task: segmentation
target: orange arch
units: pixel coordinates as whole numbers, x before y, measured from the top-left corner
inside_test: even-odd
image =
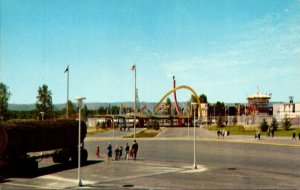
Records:
[[[182,85],[183,86],[179,86],[173,89],[164,95],[163,97],[155,107],[153,110],[153,113],[158,109],[166,98],[172,93],[180,89],[184,89],[188,90],[192,92],[196,98],[196,100],[198,104],[198,113],[200,114],[199,117],[202,121],[202,112],[200,99],[198,98],[197,94],[192,88],[188,86]]]

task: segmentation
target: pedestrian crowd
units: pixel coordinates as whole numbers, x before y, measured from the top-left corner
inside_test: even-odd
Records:
[[[269,127],[267,131],[267,137],[271,137],[269,136],[274,137],[275,133],[275,129],[273,127]]]
[[[257,129],[255,134],[255,138],[256,140],[260,140],[261,135],[261,131],[258,129]]]
[[[217,132],[217,134],[218,138],[223,137],[224,138],[225,137],[229,137],[230,133],[229,130],[227,131],[223,129],[223,130],[218,129]]]
[[[129,127],[123,126],[120,127],[120,132],[125,132],[126,130],[127,127],[127,131],[130,132],[130,127],[128,126]]]
[[[133,143],[131,146],[127,143],[125,145],[123,149],[123,146],[116,144],[114,150],[113,149],[113,145],[109,142],[107,148],[106,147],[107,159],[108,161],[112,161],[113,159],[113,151],[114,151],[114,160],[128,160],[133,159],[131,160],[136,160],[137,156],[138,148],[138,144],[135,139]],[[100,154],[99,145],[96,150],[96,154],[97,158],[100,158]],[[123,156],[123,152],[124,150],[124,154]]]
[[[230,133],[229,129],[228,131],[227,131],[223,129],[219,129],[218,128],[217,133],[218,138],[225,137],[229,137]],[[268,128],[267,133],[267,137],[274,137],[275,135],[275,130],[272,128]],[[255,140],[261,140],[261,130],[259,129],[257,129],[255,134],[254,136]],[[295,130],[292,134],[292,140],[296,141],[297,139],[297,134]],[[300,142],[300,131],[298,134],[298,139]]]
[[[292,140],[296,141],[296,132],[295,130],[292,134]],[[299,131],[298,138],[300,141],[300,133]]]

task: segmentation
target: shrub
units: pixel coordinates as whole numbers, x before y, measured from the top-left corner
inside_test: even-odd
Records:
[[[106,127],[105,122],[101,122],[101,126],[100,124],[101,128],[101,129],[105,129]]]
[[[288,131],[291,126],[291,122],[290,121],[287,117],[286,114],[282,122],[282,128],[286,131]]]
[[[278,129],[278,123],[275,117],[274,116],[270,125],[271,132],[273,129],[273,131],[277,131]]]
[[[147,126],[148,129],[159,130],[160,129],[159,122],[155,120],[151,121],[150,122],[148,128]]]
[[[260,126],[261,131],[266,132],[268,130],[269,126],[265,118],[264,120],[263,118],[262,123],[261,121],[259,128]]]
[[[237,125],[237,118],[238,117],[234,116],[232,121],[233,123],[233,125]]]
[[[222,117],[218,117],[217,122],[217,126],[221,128],[225,127],[225,125],[223,123]]]

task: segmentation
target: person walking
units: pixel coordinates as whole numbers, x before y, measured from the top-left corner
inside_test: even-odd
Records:
[[[112,160],[112,147],[111,143],[108,143],[107,151],[107,155],[108,161]]]
[[[256,132],[257,140],[260,140],[260,130],[258,128]]]
[[[299,131],[298,138],[300,141],[300,133]]]
[[[292,140],[294,140],[295,142],[296,138],[296,132],[294,131],[292,135]]]
[[[271,130],[272,138],[273,138],[275,134],[275,130],[273,129]]]
[[[96,153],[97,158],[100,158],[100,151],[99,146],[97,146]]]
[[[128,160],[129,159],[129,155],[130,145],[129,147],[128,143],[126,143],[125,150],[125,155],[124,159]]]
[[[121,146],[120,145],[119,152],[119,158],[121,161],[123,152],[123,147]]]
[[[115,160],[119,160],[119,152],[120,154],[119,150],[120,150],[118,145],[116,145],[115,152]]]
[[[135,139],[134,142],[132,146],[133,154],[133,159],[136,160],[138,148],[138,144]]]
[[[270,137],[271,130],[272,129],[268,128],[267,133],[267,137]]]

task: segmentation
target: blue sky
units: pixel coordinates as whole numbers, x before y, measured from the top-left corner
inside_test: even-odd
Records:
[[[8,86],[11,93],[10,103],[36,103],[37,88],[46,83],[52,92],[54,104],[66,102],[66,66],[70,64],[70,99],[72,100],[77,96],[85,96],[88,102],[118,102],[134,100],[134,72],[130,71],[132,64],[137,64],[137,85],[140,101],[158,102],[172,87],[172,76],[176,75],[177,85],[189,85],[199,94],[206,94],[209,102],[246,102],[246,96],[257,92],[257,85],[262,93],[272,93],[272,101],[288,101],[288,96],[294,96],[296,102],[300,100],[300,0],[180,0],[158,0],[154,1],[130,0],[109,1],[93,0],[1,0],[0,80]],[[187,101],[192,93],[181,90],[177,94],[178,101]]]

